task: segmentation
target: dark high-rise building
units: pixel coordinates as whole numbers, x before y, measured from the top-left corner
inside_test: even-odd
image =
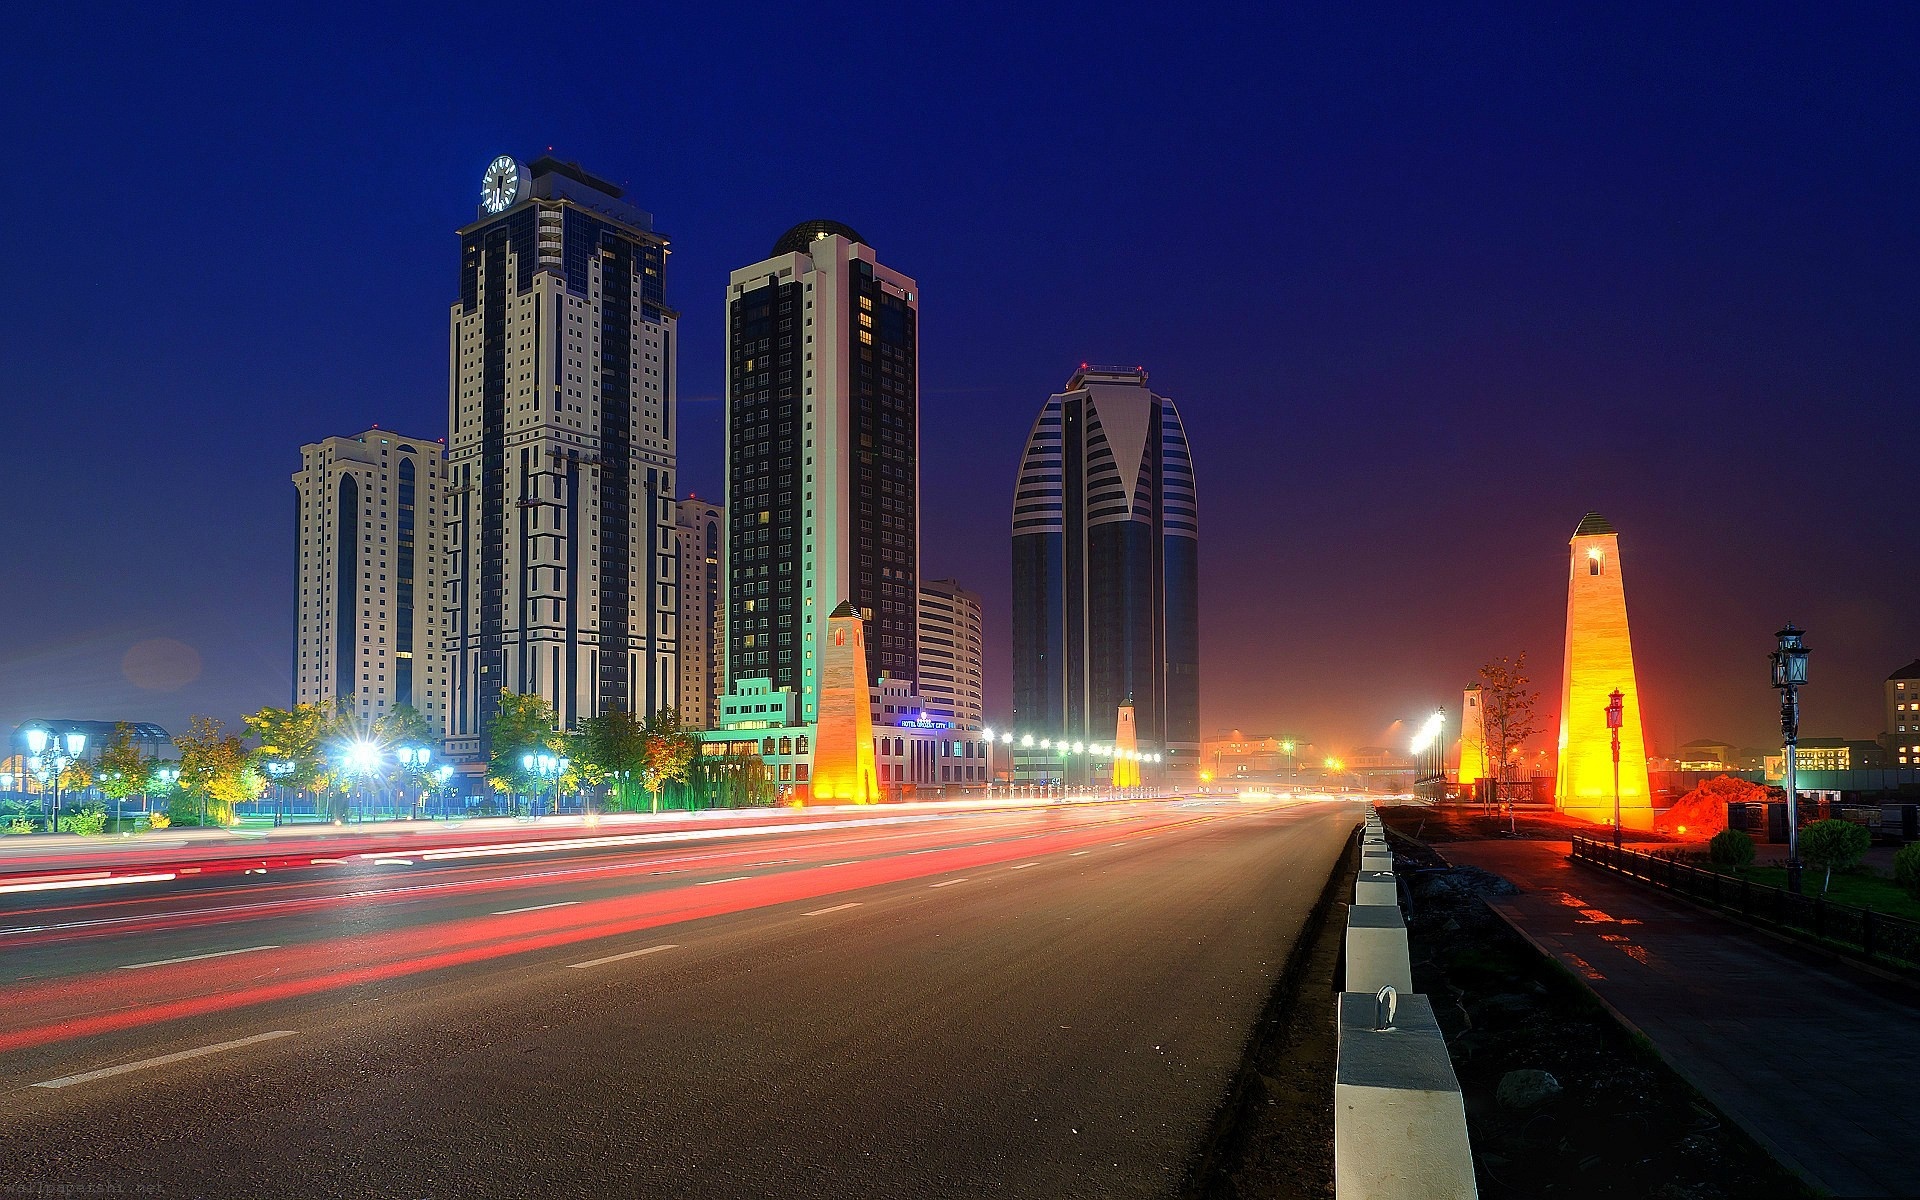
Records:
[[[1197,560],[1197,501],[1188,442],[1175,403],[1150,391],[1145,369],[1080,367],[1062,393],[1049,397],[1030,433],[1015,492],[1013,522],[1014,727],[1089,742],[1112,741],[1119,705],[1133,701],[1140,749],[1166,752],[1170,771],[1195,770],[1199,746]]]
[[[450,526],[448,752],[479,754],[503,689],[540,695],[552,704],[563,729],[613,707],[644,715],[675,703],[678,682],[675,505],[675,362],[677,314],[663,302],[667,240],[653,230],[652,216],[624,201],[621,188],[548,156],[525,166],[503,155],[484,174],[478,220],[462,229],[461,289],[450,318],[449,522]]]
[[[731,273],[727,301],[727,682],[763,678],[798,695],[802,723],[817,721],[827,619],[844,601],[865,619],[866,665],[871,678],[916,679],[919,540],[917,284],[884,265],[856,231],[836,222],[814,221],[795,226],[776,241],[769,258]]]

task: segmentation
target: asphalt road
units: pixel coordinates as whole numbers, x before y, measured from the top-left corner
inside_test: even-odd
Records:
[[[33,894],[0,896],[0,1195],[536,1197],[1159,1196],[1177,1188],[1287,952],[1358,818],[1357,804],[1188,801],[921,817],[664,844],[490,849],[472,844],[314,869],[117,886],[113,895]]]

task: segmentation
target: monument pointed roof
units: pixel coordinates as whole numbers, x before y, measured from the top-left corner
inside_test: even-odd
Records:
[[[844,600],[830,613],[830,618],[857,617],[859,614],[849,600]]]
[[[1598,512],[1589,510],[1579,523],[1573,535],[1575,537],[1591,536],[1617,533],[1613,526]]]

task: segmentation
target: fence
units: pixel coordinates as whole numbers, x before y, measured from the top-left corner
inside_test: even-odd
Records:
[[[1792,892],[1680,861],[1675,857],[1617,848],[1605,841],[1574,837],[1570,858],[1623,874],[1742,916],[1755,924],[1807,935],[1864,958],[1891,960],[1911,970],[1920,969],[1920,922]]]

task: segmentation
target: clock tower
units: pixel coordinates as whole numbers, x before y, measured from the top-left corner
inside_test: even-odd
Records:
[[[448,751],[456,756],[479,757],[502,690],[538,694],[552,705],[563,730],[614,707],[643,716],[676,703],[678,675],[674,554],[677,313],[665,305],[664,278],[669,243],[618,186],[550,156],[526,164],[502,154],[482,171],[476,220],[461,229],[460,291],[450,311],[448,517],[450,539]]]

